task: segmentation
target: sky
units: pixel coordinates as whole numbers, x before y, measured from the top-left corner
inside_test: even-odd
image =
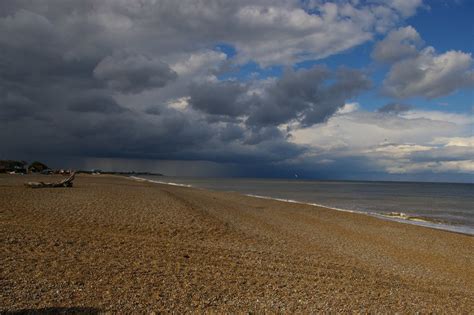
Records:
[[[160,172],[170,176],[291,177],[322,179],[474,182],[474,96],[473,35],[474,1],[412,0],[270,0],[235,1],[213,0],[82,0],[5,0],[0,4],[0,159],[42,160],[53,167]]]

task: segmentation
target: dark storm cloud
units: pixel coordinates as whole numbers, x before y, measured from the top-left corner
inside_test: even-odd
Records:
[[[252,114],[249,118],[249,123],[253,125],[267,125],[282,124],[294,119],[305,122],[311,114],[311,121],[324,121],[325,118],[335,111],[344,104],[332,103],[327,99],[328,95],[328,88],[323,86],[332,76],[328,69],[322,67],[315,67],[309,70],[287,70],[279,80],[274,84],[267,88],[263,97],[260,98]],[[314,114],[317,110],[320,115],[318,117]]]
[[[239,83],[230,81],[220,82],[207,82],[191,88],[191,97],[190,104],[196,109],[212,115],[222,115],[234,117],[243,116],[247,117],[246,121],[248,126],[273,126],[298,120],[303,126],[310,126],[324,121],[342,107],[347,99],[370,87],[370,82],[361,71],[346,69],[340,69],[334,72],[324,67],[317,66],[310,69],[304,69],[296,70],[288,69],[281,78],[275,80],[275,82],[263,87],[258,91],[253,91],[254,86],[245,86]]]
[[[378,112],[381,113],[389,113],[398,114],[402,112],[408,111],[414,108],[412,105],[396,103],[389,103],[377,109]]]
[[[204,79],[214,68],[200,70],[200,58],[181,55],[212,48],[219,39],[232,42],[244,60],[251,58],[263,63],[273,61],[288,64],[295,60],[293,42],[300,32],[283,13],[289,8],[292,15],[305,14],[282,2],[262,1],[257,5],[276,6],[275,12],[282,15],[283,24],[251,25],[247,22],[255,13],[265,19],[267,10],[254,7],[255,1],[216,3],[211,5],[206,1],[190,1],[182,5],[175,1],[161,1],[158,6],[152,1],[137,2],[119,1],[0,1],[0,115],[1,125],[0,140],[3,154],[22,154],[32,158],[36,155],[113,157],[192,160],[207,160],[238,163],[278,163],[302,155],[307,148],[288,141],[288,132],[280,130],[280,124],[295,121],[307,126],[324,121],[342,106],[346,100],[370,86],[363,72],[344,69],[333,71],[320,67],[304,70],[287,70],[282,77],[274,80],[241,82]],[[330,38],[327,43],[321,38],[318,42],[305,40],[298,43],[300,50],[313,49],[315,57],[347,48]],[[267,50],[278,51],[278,47],[269,48],[275,43],[286,43],[281,47],[288,51],[280,57],[270,56]],[[185,109],[171,108],[172,100],[190,97]],[[346,36],[347,24],[339,25],[335,19],[335,32]],[[366,39],[366,32],[359,29],[352,45]],[[322,31],[318,29],[304,29],[304,36]],[[266,33],[271,38],[262,40],[262,30],[274,30]],[[179,68],[186,56],[190,62]],[[314,43],[310,48],[302,42]]]
[[[232,123],[227,123],[224,127],[219,130],[219,137],[221,141],[227,142],[243,138],[245,132],[244,128],[240,127],[239,125]]]
[[[283,132],[278,129],[278,128],[271,126],[272,127],[252,128],[250,129],[251,131],[249,135],[245,140],[245,143],[251,145],[255,145],[261,143],[262,141],[269,140],[273,140],[284,139],[285,136]]]
[[[190,87],[190,103],[194,108],[213,115],[238,116],[243,115],[247,110],[250,105],[245,96],[246,88],[243,84],[231,81],[226,81],[222,82],[207,82],[199,84],[195,84]]]
[[[126,109],[117,104],[115,100],[111,97],[107,95],[103,95],[92,93],[92,94],[80,96],[77,100],[74,100],[72,104],[67,107],[71,111],[81,113],[99,113],[106,114],[121,113],[127,110]]]
[[[229,42],[234,43],[243,60],[255,60],[262,63],[289,64],[293,61],[304,59],[318,59],[347,49],[370,40],[374,32],[384,31],[402,18],[412,15],[421,4],[421,0],[413,1],[369,1],[365,4],[354,1],[337,1],[329,4],[323,1],[261,0],[220,1],[196,0],[145,0],[141,1],[87,0],[78,1],[70,0],[6,0],[0,2],[0,16],[13,16],[22,10],[36,14],[54,27],[65,39],[70,38],[74,42],[69,52],[71,56],[88,54],[95,50],[106,50],[115,45],[151,48],[157,52],[163,53],[192,50],[199,46],[211,46],[219,42]]]
[[[154,107],[150,107],[144,110],[144,113],[151,115],[160,115],[162,113],[162,109],[161,108],[157,106],[152,106]]]
[[[99,62],[94,71],[94,76],[100,80],[104,81],[109,88],[127,93],[138,93],[151,88],[159,88],[164,86],[170,81],[176,79],[177,75],[167,64],[159,60],[143,55],[121,53],[112,56],[108,56]]]
[[[0,120],[9,121],[15,121],[27,117],[35,117],[35,112],[31,110],[35,105],[31,100],[21,95],[16,94],[9,92],[7,93],[2,93],[3,95],[0,94],[0,101],[1,107],[0,116]]]

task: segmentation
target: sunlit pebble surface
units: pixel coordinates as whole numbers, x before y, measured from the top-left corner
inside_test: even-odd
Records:
[[[78,176],[73,189],[29,189],[22,187],[22,182],[36,180],[50,181],[58,178],[50,176],[22,176],[0,175],[1,256],[0,311],[17,310],[33,310],[149,312],[309,312],[326,311],[389,312],[432,311],[440,313],[472,312],[474,308],[472,297],[474,290],[473,237],[385,221],[365,216],[313,207],[252,198],[232,193],[213,192],[154,184],[109,176]]]

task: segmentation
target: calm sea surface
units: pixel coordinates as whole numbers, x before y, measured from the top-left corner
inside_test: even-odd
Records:
[[[232,191],[250,195],[321,205],[328,207],[367,213],[389,219],[461,232],[474,235],[474,184],[430,183],[396,182],[336,181],[286,180],[266,179],[233,179],[142,176],[142,178],[162,183],[188,185],[193,187],[221,191]]]

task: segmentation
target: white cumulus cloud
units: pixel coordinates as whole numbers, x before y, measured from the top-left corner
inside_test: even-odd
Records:
[[[408,26],[389,33],[385,39],[377,43],[372,54],[373,58],[378,61],[390,63],[391,67],[383,83],[383,90],[387,95],[398,98],[406,98],[418,96],[430,99],[450,94],[460,89],[474,87],[474,70],[472,66],[473,61],[470,53],[452,50],[442,53],[437,53],[433,47],[429,46],[421,49],[422,41],[417,31],[413,27]]]

